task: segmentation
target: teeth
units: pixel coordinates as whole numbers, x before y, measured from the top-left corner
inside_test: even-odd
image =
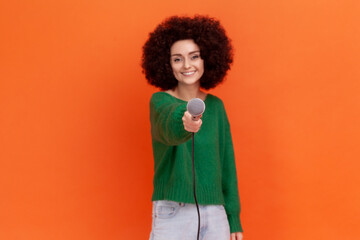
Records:
[[[191,71],[193,72],[184,72],[183,75],[191,75],[196,71]]]

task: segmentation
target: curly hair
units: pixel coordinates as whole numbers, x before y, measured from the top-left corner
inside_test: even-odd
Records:
[[[143,47],[142,63],[143,73],[150,84],[165,90],[174,89],[178,83],[173,73],[170,62],[170,48],[178,40],[192,39],[199,46],[201,58],[204,60],[204,73],[200,80],[200,87],[206,89],[213,88],[223,81],[233,61],[233,52],[230,40],[227,36],[224,29],[218,20],[205,16],[196,15],[192,18],[175,16],[168,18],[157,26],[155,30],[149,34],[149,37]]]

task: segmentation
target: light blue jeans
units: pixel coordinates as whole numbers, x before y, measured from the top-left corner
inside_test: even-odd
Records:
[[[195,204],[188,204],[170,201],[162,200],[153,202],[152,229],[150,236],[150,240],[197,240],[198,222],[198,218],[196,206]],[[199,205],[201,221],[200,222],[200,233],[199,240],[230,240],[230,230],[226,213],[224,207],[221,205]]]

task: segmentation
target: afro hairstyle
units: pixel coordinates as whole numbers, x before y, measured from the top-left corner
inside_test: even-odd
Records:
[[[233,51],[230,40],[227,36],[225,31],[218,20],[205,16],[196,15],[192,18],[186,17],[173,16],[166,19],[156,27],[154,31],[150,33],[148,39],[143,46],[142,63],[142,68],[148,83],[157,87],[163,90],[173,89],[177,86],[178,82],[174,76],[170,62],[170,48],[176,41],[188,39],[192,39],[200,47],[200,55],[204,62],[204,73],[200,80],[200,88],[209,89],[213,88],[223,81],[233,61]]]

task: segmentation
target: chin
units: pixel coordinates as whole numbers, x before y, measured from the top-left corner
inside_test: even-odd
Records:
[[[181,83],[182,82],[184,84],[188,85],[192,85],[196,84],[201,80],[199,79],[182,79]]]

